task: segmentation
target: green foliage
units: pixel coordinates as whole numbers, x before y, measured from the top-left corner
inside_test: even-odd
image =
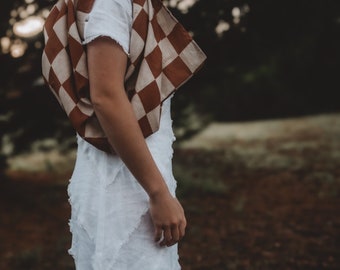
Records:
[[[185,138],[195,133],[213,119],[223,121],[247,120],[263,118],[284,117],[288,116],[339,110],[338,93],[339,81],[337,76],[340,66],[340,2],[335,0],[296,1],[290,0],[281,2],[266,0],[255,1],[243,0],[221,0],[209,1],[199,0],[185,13],[173,6],[171,10],[184,26],[194,34],[194,38],[208,56],[207,62],[196,76],[186,83],[174,97],[173,108],[174,127],[179,133],[179,138]],[[2,69],[0,76],[0,138],[4,145],[4,136],[13,146],[13,153],[28,151],[32,142],[48,137],[54,138],[60,143],[75,135],[69,122],[50,91],[42,82],[40,65],[42,48],[36,45],[44,42],[41,34],[35,37],[23,40],[27,45],[26,53],[21,58],[13,58],[8,54],[0,54]],[[7,35],[13,40],[18,39],[9,29],[10,10],[27,4],[23,1],[2,1],[0,11],[0,38]],[[215,30],[221,21],[228,23],[230,29],[218,35]],[[35,2],[40,9],[49,7],[56,1],[40,0]],[[235,7],[239,12],[239,18],[235,18]],[[75,146],[72,142],[64,148]],[[0,169],[5,163],[0,161]]]
[[[246,120],[263,118],[282,117],[320,112],[339,110],[338,95],[339,82],[337,78],[340,62],[340,54],[338,49],[340,44],[340,3],[336,1],[284,1],[278,2],[266,0],[260,1],[234,1],[218,0],[213,2],[200,1],[190,9],[188,13],[179,17],[195,34],[196,39],[208,56],[208,60],[203,70],[193,82],[183,87],[186,98],[199,106],[201,112],[212,114],[215,119],[223,121],[230,120]],[[242,17],[240,23],[236,24],[232,22],[231,13],[232,8],[236,6],[241,7],[246,3],[249,7],[249,12]],[[230,25],[230,29],[221,37],[217,36],[214,30],[219,20],[226,20]]]
[[[27,48],[25,53],[22,57],[14,58],[8,53],[0,53],[0,62],[3,67],[0,77],[0,123],[1,127],[0,136],[2,143],[3,156],[19,153],[26,151],[30,151],[32,142],[41,140],[49,137],[61,142],[74,134],[70,124],[65,114],[50,91],[44,84],[41,74],[41,59],[43,39],[43,34],[41,33],[33,38],[21,38],[22,42],[26,43]],[[18,8],[27,6],[23,0],[3,3],[5,7],[0,10],[7,15],[2,17],[2,21],[0,33],[7,33],[7,35],[12,41],[20,39],[10,31],[10,27],[7,23],[10,17],[10,11]],[[41,1],[35,1],[39,6],[38,11],[43,8],[50,7],[54,1]],[[11,18],[15,20],[20,20],[19,15]]]

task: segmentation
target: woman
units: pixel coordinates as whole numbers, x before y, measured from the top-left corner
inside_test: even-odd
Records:
[[[137,119],[132,103],[127,94],[126,77],[128,62],[132,60],[129,54],[131,33],[139,27],[132,12],[138,12],[147,24],[157,24],[157,18],[164,26],[163,30],[151,36],[151,43],[162,42],[158,37],[167,34],[173,20],[165,21],[159,1],[115,0],[96,0],[85,20],[83,37],[86,53],[89,87],[89,94],[95,116],[115,154],[102,151],[78,134],[78,146],[76,163],[68,189],[72,213],[70,221],[70,227],[72,234],[72,246],[69,252],[73,257],[77,269],[116,270],[175,270],[179,269],[177,245],[185,234],[186,220],[183,208],[175,196],[176,182],[172,173],[172,144],[175,139],[172,128],[170,109],[171,98],[166,95],[161,104],[159,129],[146,137]],[[71,101],[79,95],[66,89],[75,83],[68,83],[64,74],[68,69],[61,66],[58,57],[62,57],[68,52],[72,53],[73,35],[61,34],[59,18],[67,18],[67,22],[71,21],[70,32],[75,29],[70,16],[63,14],[74,3],[61,0],[59,9],[52,10],[51,17],[46,26],[45,37],[49,39],[43,58],[43,73],[51,88],[60,87],[55,92],[70,117],[76,112],[87,112],[87,107],[76,108],[82,99]],[[176,40],[184,31],[173,24],[171,28],[176,30],[179,35],[172,35],[169,30],[167,42],[172,39],[175,64],[184,67],[179,74],[171,63],[166,67],[156,65],[169,75],[163,81],[169,85],[168,78],[174,77],[173,83],[177,87],[184,82],[201,63],[196,59],[204,59],[203,53],[198,57],[193,57],[198,49],[188,40]],[[150,63],[151,73],[159,75],[152,66],[159,54],[157,47],[154,54],[150,53],[144,58]],[[66,39],[61,42],[55,40],[68,36],[72,39],[69,47],[66,46]],[[156,20],[150,21],[144,14],[150,12]],[[154,3],[157,7],[158,14],[152,9],[144,7],[153,7]],[[167,62],[169,52],[163,50]],[[136,1],[138,11],[132,10]],[[143,52],[151,48],[146,44]],[[86,7],[88,1],[81,1]],[[147,34],[152,33],[151,27]],[[150,101],[146,100],[147,108]],[[183,72],[189,73],[184,77]]]

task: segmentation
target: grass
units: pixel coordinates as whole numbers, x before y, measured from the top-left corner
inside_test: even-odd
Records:
[[[211,149],[203,149],[175,148],[173,163],[174,175],[178,182],[177,194],[184,207],[188,221],[187,234],[179,246],[180,261],[183,270],[334,270],[340,269],[340,168],[340,128],[318,117],[316,125],[304,127],[305,119],[293,121],[293,126],[285,121],[284,129],[274,130],[266,137],[262,138],[264,131],[257,127],[261,132],[256,139],[232,140],[219,143],[218,147]],[[9,180],[0,182],[0,270],[51,270],[74,270],[72,258],[67,254],[71,239],[68,226],[70,212],[66,190],[69,175],[53,175],[49,173],[23,174],[14,173]],[[235,130],[243,130],[241,125],[236,125]],[[298,132],[294,133],[294,127],[298,127]],[[292,132],[280,132],[286,129]]]

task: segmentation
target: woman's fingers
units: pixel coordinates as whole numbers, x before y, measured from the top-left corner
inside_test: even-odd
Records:
[[[156,226],[155,229],[155,242],[159,242],[161,240],[162,236],[162,228],[160,226]]]
[[[185,218],[184,221],[180,223],[179,228],[179,239],[182,239],[185,235],[185,231],[187,223]]]
[[[164,227],[163,231],[163,235],[164,237],[160,244],[162,246],[168,245],[170,244],[172,239],[171,228],[169,226],[165,226],[167,227]]]
[[[186,221],[185,221],[183,222],[182,222],[178,225],[172,225],[171,227],[167,226],[163,227],[163,230],[158,229],[156,235],[156,239],[155,237],[156,242],[160,241],[162,235],[161,231],[163,231],[163,238],[161,242],[160,243],[161,246],[166,246],[164,245],[171,246],[175,244],[181,240],[184,237],[185,233]]]
[[[180,239],[179,230],[179,226],[177,225],[175,225],[171,227],[171,232],[172,238],[170,242],[166,244],[169,246],[173,245],[179,241]]]

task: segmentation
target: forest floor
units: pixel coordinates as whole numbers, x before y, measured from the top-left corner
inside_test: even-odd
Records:
[[[188,222],[187,234],[179,246],[180,260],[183,270],[221,270],[262,269],[288,270],[303,269],[309,270],[340,269],[340,113],[305,117],[260,121],[244,123],[213,123],[190,140],[176,143],[173,163],[175,176],[178,181],[178,196],[186,211]],[[39,270],[46,269],[69,270],[74,269],[72,258],[67,254],[71,239],[68,226],[70,211],[66,190],[74,160],[74,154],[69,154],[67,163],[58,165],[59,169],[54,169],[53,163],[44,161],[48,170],[28,170],[30,166],[29,158],[12,160],[12,169],[8,170],[6,179],[0,180],[0,270]],[[18,169],[14,164],[26,164],[26,170]]]

